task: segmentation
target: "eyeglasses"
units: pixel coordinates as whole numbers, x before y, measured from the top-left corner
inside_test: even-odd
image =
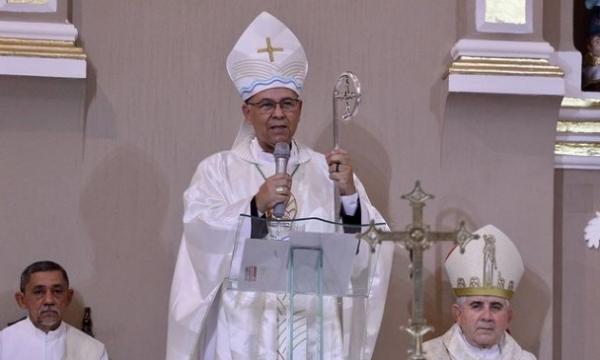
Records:
[[[299,108],[301,100],[293,98],[285,98],[277,102],[269,99],[265,99],[255,103],[250,102],[246,102],[247,104],[252,106],[256,106],[260,112],[264,115],[269,115],[273,113],[278,105],[284,113],[295,113]]]

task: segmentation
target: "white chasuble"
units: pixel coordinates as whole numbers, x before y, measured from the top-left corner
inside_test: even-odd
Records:
[[[258,155],[252,138],[236,142],[232,150],[214,154],[200,163],[184,196],[184,229],[172,283],[169,311],[167,347],[167,360],[238,360],[281,359],[280,327],[282,304],[281,295],[227,290],[222,285],[228,275],[235,241],[231,233],[237,228],[240,214],[250,214],[250,202],[261,184],[276,171],[271,156]],[[388,243],[378,247],[376,256],[378,260],[369,298],[343,298],[343,314],[339,314],[337,297],[324,297],[324,359],[371,359],[383,313],[394,248]],[[333,184],[329,177],[328,167],[324,156],[294,141],[288,167],[293,172],[291,190],[297,200],[298,218],[313,217],[334,220]],[[368,223],[370,219],[382,223],[382,217],[370,202],[360,181],[354,178],[360,200],[362,223]],[[308,340],[307,351],[312,352],[319,345]],[[341,316],[345,325],[343,330],[340,321]],[[320,229],[304,229],[309,232]],[[307,303],[307,309],[314,308]]]
[[[426,358],[430,360],[536,360],[534,355],[522,349],[510,334],[506,333],[500,344],[491,350],[478,349],[471,345],[465,340],[459,325],[454,324],[446,333],[439,337],[425,342],[423,345],[423,349],[426,354]]]

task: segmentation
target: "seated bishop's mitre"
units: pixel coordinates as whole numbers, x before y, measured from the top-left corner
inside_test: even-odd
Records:
[[[510,299],[516,290],[524,271],[524,265],[518,249],[506,235],[493,225],[487,225],[475,232],[480,238],[468,241],[463,254],[458,246],[451,251],[445,262],[445,268],[453,289],[455,296],[481,296],[490,295]]]

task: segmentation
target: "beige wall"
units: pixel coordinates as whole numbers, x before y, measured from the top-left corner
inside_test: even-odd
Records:
[[[584,240],[584,229],[588,221],[595,217],[600,205],[600,173],[596,171],[570,170],[556,171],[555,180],[555,191],[557,202],[555,247],[557,251],[557,258],[556,267],[561,269],[561,287],[556,289],[557,298],[562,302],[561,307],[562,313],[560,326],[562,341],[562,359],[589,359],[596,358],[600,352],[600,345],[596,336],[600,330],[600,325],[596,316],[600,303],[600,294],[597,280],[600,275],[600,255],[597,249],[588,249]]]
[[[511,331],[525,348],[537,354],[540,359],[552,359],[552,347],[553,321],[552,317],[553,271],[553,248],[547,244],[553,237],[553,152],[556,121],[561,98],[536,96],[451,95],[448,100],[449,110],[446,114],[442,153],[443,190],[440,191],[443,208],[438,216],[440,220],[453,221],[462,217],[472,226],[480,226],[491,223],[503,230],[517,245],[525,263],[526,270],[516,295],[513,299],[516,314]],[[440,255],[440,263],[445,258]]]
[[[452,95],[448,100],[443,77],[449,61],[449,51],[457,39],[458,1],[399,2],[390,0],[307,2],[257,1],[86,1],[73,4],[73,21],[80,31],[80,40],[89,58],[88,81],[0,77],[0,227],[1,231],[0,324],[20,316],[12,299],[19,271],[28,263],[39,258],[52,258],[67,266],[79,295],[69,318],[74,319],[83,306],[92,306],[97,337],[107,344],[112,360],[163,359],[164,353],[168,292],[181,230],[182,196],[197,163],[207,155],[230,146],[240,121],[239,101],[224,69],[225,56],[245,27],[261,10],[268,10],[289,25],[303,42],[310,61],[303,117],[298,136],[323,152],[331,147],[331,91],[337,75],[348,68],[360,76],[365,94],[358,120],[342,128],[342,145],[353,153],[358,171],[376,204],[397,230],[409,221],[408,205],[399,198],[420,178],[425,189],[438,197],[426,207],[426,221],[436,228],[451,229],[463,218],[472,229],[493,222],[516,240],[527,265],[523,291],[515,301],[516,311],[528,315],[518,318],[513,332],[525,347],[549,360],[552,349],[552,248],[545,245],[552,236],[552,151],[558,99],[546,97],[476,96]],[[392,284],[375,359],[398,359],[407,347],[407,336],[398,328],[407,322],[410,293],[406,253],[397,248]],[[450,324],[448,285],[439,267],[450,245],[442,245],[427,252],[428,315],[439,333]],[[541,303],[532,312],[529,303]]]
[[[573,0],[554,0],[543,3],[543,29],[544,39],[550,43],[557,51],[569,51],[574,50],[574,37],[573,18],[575,13],[580,13],[576,9],[584,8],[584,2]],[[587,25],[582,22],[574,22],[583,29],[587,29]],[[576,7],[574,2],[576,2]]]

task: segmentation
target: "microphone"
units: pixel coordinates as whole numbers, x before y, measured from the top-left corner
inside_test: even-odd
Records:
[[[275,144],[273,155],[275,160],[276,170],[276,174],[287,173],[287,166],[290,155],[290,147],[288,143],[280,142]],[[286,204],[282,202],[276,204],[273,208],[273,216],[276,218],[281,218],[285,215]]]

